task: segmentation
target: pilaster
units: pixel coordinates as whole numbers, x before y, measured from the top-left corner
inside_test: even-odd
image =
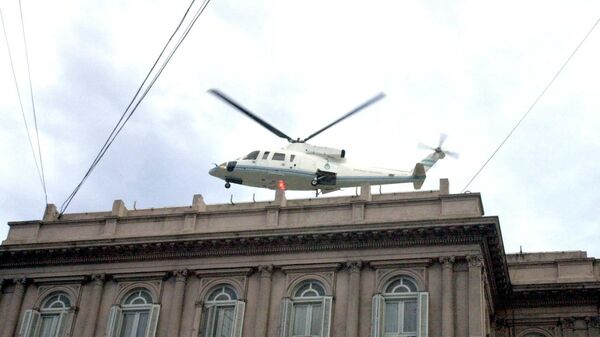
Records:
[[[93,282],[92,296],[89,303],[89,308],[85,323],[84,329],[82,335],[84,337],[94,337],[96,330],[96,324],[98,320],[98,316],[100,304],[106,278],[106,274],[95,274],[91,276],[92,284]]]
[[[481,256],[468,256],[467,258],[469,265],[469,286],[468,295],[469,309],[469,337],[484,337],[484,324],[483,320],[484,314],[483,312],[484,308],[483,304],[484,297],[482,281],[482,265],[483,265]]]
[[[267,332],[268,328],[268,321],[269,313],[272,277],[273,265],[262,265],[258,267],[260,280],[259,289],[258,306],[256,307],[261,308],[261,312],[256,316],[255,329],[255,337],[266,337]]]
[[[442,337],[454,337],[454,298],[454,282],[453,267],[455,259],[454,257],[443,257],[439,259],[442,266]]]
[[[361,269],[363,265],[362,261],[349,261],[345,263],[349,273],[348,284],[347,306],[346,337],[358,337],[359,321],[360,295],[360,277]]]
[[[22,303],[24,295],[28,282],[28,278],[19,278],[12,281],[15,283],[15,289],[13,293],[11,298],[9,310],[6,316],[5,325],[2,337],[10,337],[14,336],[18,318],[19,318]]]
[[[179,334],[181,317],[183,306],[183,301],[185,293],[185,289],[187,278],[189,274],[189,271],[185,269],[173,271],[173,275],[175,278],[175,283],[174,292],[172,300],[171,307],[169,314],[169,319],[167,329],[167,336],[177,337]]]

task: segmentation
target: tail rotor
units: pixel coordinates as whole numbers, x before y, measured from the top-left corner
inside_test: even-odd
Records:
[[[442,148],[443,144],[446,140],[448,136],[447,134],[443,133],[440,134],[439,142],[437,147],[434,147],[421,143],[418,144],[418,148],[423,149],[427,149],[433,151],[437,154],[438,154],[440,159],[442,159],[447,155],[452,158],[457,159],[459,158],[459,153],[453,151],[449,151]]]

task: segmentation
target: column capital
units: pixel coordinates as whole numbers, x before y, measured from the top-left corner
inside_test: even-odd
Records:
[[[13,278],[13,283],[16,285],[20,285],[25,286],[29,283],[29,279],[25,277],[16,277],[18,278]]]
[[[455,261],[455,257],[451,256],[452,257],[441,257],[439,258],[439,262],[446,268],[451,268],[453,265]]]
[[[360,272],[361,269],[363,265],[363,263],[361,260],[357,260],[355,261],[349,261],[345,262],[345,266],[349,271],[353,273]]]
[[[260,274],[261,277],[271,277],[272,272],[274,267],[272,266],[274,265],[259,265],[257,269]]]
[[[174,270],[172,273],[172,274],[177,282],[185,282],[189,274],[189,270],[187,269],[182,269],[180,270]]]
[[[470,267],[481,267],[483,264],[483,260],[481,256],[477,255],[473,255],[471,256],[467,256],[466,258],[468,262]]]
[[[94,282],[95,285],[103,285],[107,277],[105,273],[100,273],[98,274],[92,274],[90,278],[92,282]]]

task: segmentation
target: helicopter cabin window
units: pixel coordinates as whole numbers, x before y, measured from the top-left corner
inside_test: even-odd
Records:
[[[268,157],[270,153],[269,151],[265,151],[262,157],[263,160],[266,160]]]
[[[253,151],[251,152],[242,159],[246,160],[256,160],[260,151]]]
[[[295,158],[295,155],[292,154],[290,157],[290,162],[293,162]]]
[[[285,154],[283,153],[274,153],[272,159],[273,160],[284,161],[285,159]]]

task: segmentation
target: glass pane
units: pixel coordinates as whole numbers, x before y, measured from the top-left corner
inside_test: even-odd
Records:
[[[132,337],[132,332],[134,328],[134,323],[136,314],[131,312],[127,313],[127,312],[123,314],[123,318],[121,332],[119,337]]]
[[[262,157],[263,160],[267,159],[268,156],[270,152],[268,151],[264,152],[264,153]]]
[[[59,315],[44,315],[43,317],[42,315],[41,330],[40,337],[54,337],[56,331],[59,318]]]
[[[385,306],[385,310],[384,315],[385,319],[384,328],[384,332],[388,333],[389,332],[395,333],[399,331],[398,322],[398,318],[399,312],[398,314],[399,303],[397,302],[387,303],[386,301]]]
[[[234,307],[218,307],[216,314],[216,323],[214,337],[232,337],[234,316],[235,312]]]
[[[273,158],[272,156],[272,160],[278,160],[282,161],[285,160],[285,154],[283,153],[274,153]]]
[[[138,313],[139,316],[138,323],[136,331],[137,331],[135,337],[144,337],[147,329],[148,322],[149,312],[142,312]]]
[[[321,304],[313,304],[312,307],[311,322],[311,326],[310,335],[313,336],[321,336],[323,313]]]
[[[417,300],[407,300],[409,301],[404,301],[404,305],[403,332],[416,332],[417,328]]]
[[[306,335],[306,324],[308,308],[308,305],[294,305],[294,314],[293,331],[292,335],[297,336],[302,336]]]

